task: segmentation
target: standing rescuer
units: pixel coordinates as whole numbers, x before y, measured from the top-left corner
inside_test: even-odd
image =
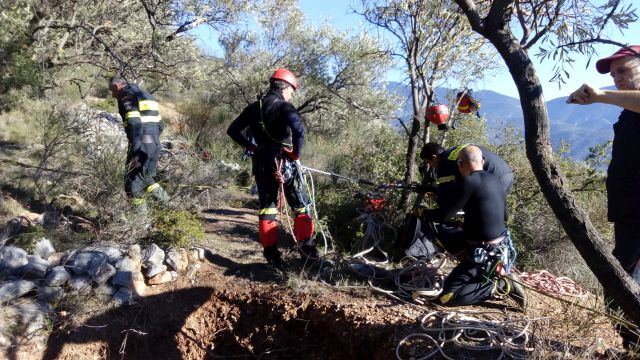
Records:
[[[319,257],[313,239],[313,222],[306,205],[306,200],[300,189],[299,177],[283,169],[299,170],[299,166],[288,166],[299,159],[304,140],[304,129],[299,115],[295,107],[289,102],[299,85],[294,74],[287,69],[278,68],[270,78],[270,87],[267,94],[245,108],[229,127],[227,133],[234,141],[254,153],[252,160],[252,170],[257,184],[259,199],[259,240],[264,249],[263,253],[269,264],[279,269],[283,269],[285,264],[277,247],[278,233],[276,220],[279,188],[282,182],[284,194],[288,203],[295,213],[294,226],[294,235],[303,259]],[[255,140],[255,145],[242,133],[248,127]]]
[[[595,88],[588,84],[584,84],[567,98],[567,103],[586,105],[594,103],[604,103],[618,106],[624,109],[613,126],[614,134],[611,159],[607,172],[608,220],[614,223],[615,243],[613,254],[627,273],[633,274],[637,282],[640,277],[638,269],[640,262],[640,162],[636,153],[638,141],[640,137],[640,44],[621,49],[610,56],[596,61],[596,70],[603,74],[610,73],[617,90],[603,90]],[[622,327],[621,332],[625,347],[629,348],[640,345],[638,336],[627,329]]]
[[[113,97],[117,99],[118,107],[129,143],[127,157],[127,170],[125,178],[125,191],[132,200],[134,207],[142,213],[146,213],[146,199],[149,194],[163,203],[168,202],[169,196],[161,186],[154,180],[161,149],[160,137],[163,127],[157,101],[150,93],[144,91],[134,84],[128,84],[124,78],[115,76],[109,82]]]

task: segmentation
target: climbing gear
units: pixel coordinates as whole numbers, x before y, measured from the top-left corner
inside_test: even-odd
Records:
[[[329,176],[333,178],[338,179],[355,182],[356,183],[365,185],[376,186],[376,184],[368,180],[364,179],[348,177],[346,176],[340,175],[336,173],[324,171],[312,168],[305,166],[301,166],[302,170],[305,171],[310,172],[314,172],[320,174]]]
[[[567,277],[557,277],[545,270],[542,270],[534,272],[521,272],[519,276],[524,284],[533,289],[544,294],[575,297],[579,298],[583,298],[587,296],[588,292],[577,284],[571,279]]]
[[[432,106],[428,108],[426,114],[425,119],[430,122],[436,125],[439,130],[443,130],[447,127],[446,123],[449,118],[449,110],[447,106],[442,104],[438,104]]]
[[[267,128],[264,122],[263,107],[262,100],[262,96],[258,95],[260,118],[259,123],[261,127],[261,129],[267,136],[271,140],[277,144],[282,146],[285,147],[292,147],[293,145],[275,139],[270,133],[267,129]]]
[[[474,98],[470,94],[470,90],[465,89],[465,90],[460,92],[456,95],[457,109],[460,113],[468,114],[474,111],[478,111],[480,107],[480,103]]]
[[[295,76],[292,72],[287,69],[283,68],[279,68],[274,71],[274,72],[270,79],[271,82],[275,80],[280,80],[285,82],[292,86],[294,90],[297,90],[298,86],[298,84],[297,80]]]
[[[506,283],[509,288],[507,294],[511,298],[518,304],[521,309],[526,310],[528,305],[528,300],[526,292],[522,284],[522,280],[514,271],[505,276]]]
[[[494,358],[501,359],[505,358],[520,359],[528,358],[530,354],[534,351],[529,334],[529,327],[534,319],[510,319],[507,314],[500,311],[481,311],[464,310],[460,311],[431,311],[420,319],[420,332],[409,334],[400,341],[396,348],[396,356],[397,360],[412,359],[429,359],[439,357],[446,359],[460,358],[460,354],[465,354],[470,358],[476,358],[468,351],[475,351],[484,355],[489,350],[498,350],[500,354],[495,354]],[[446,354],[452,346],[454,348],[451,354]],[[417,352],[427,349],[428,353]]]
[[[283,147],[282,149],[282,153],[288,158],[293,161],[299,160],[300,156],[299,155],[294,153],[291,147]]]

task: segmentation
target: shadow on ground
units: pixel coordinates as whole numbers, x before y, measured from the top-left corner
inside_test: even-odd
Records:
[[[180,359],[181,355],[176,342],[176,334],[180,332],[190,314],[195,311],[211,297],[214,289],[205,287],[197,287],[168,292],[143,298],[133,305],[124,305],[110,310],[90,318],[77,328],[73,329],[55,329],[48,338],[43,359],[47,360],[59,358],[66,344],[86,344],[98,342],[103,342],[106,346],[104,357],[109,358],[119,358],[124,357],[132,359]],[[124,349],[124,355],[120,352]]]

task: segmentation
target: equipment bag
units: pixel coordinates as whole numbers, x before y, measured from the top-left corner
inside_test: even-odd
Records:
[[[431,227],[428,222],[422,220],[418,217],[410,213],[405,220],[407,233],[407,238],[410,243],[409,247],[405,250],[405,255],[417,258],[426,258],[426,260],[430,260],[438,251],[434,243],[435,239],[436,239],[434,230]]]

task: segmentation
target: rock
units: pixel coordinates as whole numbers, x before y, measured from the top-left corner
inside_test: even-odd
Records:
[[[184,248],[179,250],[180,255],[181,259],[181,263],[176,265],[181,266],[183,267],[179,269],[177,271],[181,273],[183,273],[187,270],[189,263],[189,257],[188,253],[190,253],[185,249]]]
[[[107,265],[107,257],[104,253],[97,251],[81,251],[74,254],[65,265],[70,272],[76,275],[86,275],[94,277],[100,272],[103,267]]]
[[[165,257],[165,253],[160,247],[155,244],[150,244],[142,253],[142,263],[143,267],[148,268],[161,265],[164,261]]]
[[[57,253],[50,254],[47,259],[48,262],[50,266],[54,267],[62,264],[62,259],[68,256],[68,253],[64,252],[55,252]]]
[[[146,278],[148,278],[148,279],[153,277],[160,273],[164,272],[167,270],[167,266],[160,264],[162,265],[154,265],[147,270],[146,274]]]
[[[190,264],[187,270],[186,275],[187,278],[191,279],[194,277],[195,277],[201,266],[200,263],[194,263]]]
[[[107,256],[107,260],[109,264],[114,265],[123,257],[123,252],[119,249],[115,247],[111,246],[102,246],[95,249],[93,250],[98,251],[103,253]]]
[[[199,261],[203,261],[205,258],[205,249],[200,247],[193,247],[191,250],[193,254],[192,253],[193,258],[198,260]]]
[[[102,301],[109,302],[116,291],[116,288],[107,284],[103,284],[94,289],[94,292],[97,298],[98,298]]]
[[[91,279],[87,276],[77,276],[70,279],[68,283],[69,287],[80,294],[85,295],[90,293],[91,289]]]
[[[132,292],[128,288],[122,287],[123,288],[119,288],[113,295],[113,298],[117,306],[118,305],[119,306],[130,302],[132,298]]]
[[[45,286],[37,288],[37,299],[44,302],[51,303],[59,301],[63,299],[65,294],[63,289],[60,287],[54,287]]]
[[[41,238],[36,244],[34,254],[45,260],[47,260],[49,256],[55,253],[55,250],[50,240],[49,240],[45,238]]]
[[[26,300],[15,305],[17,312],[20,316],[20,320],[19,321],[22,329],[22,335],[30,339],[40,331],[48,328],[47,315],[52,310],[51,305],[42,301]]]
[[[13,246],[4,246],[0,248],[0,270],[12,271],[28,263],[27,252],[20,248]]]
[[[136,244],[134,244],[129,246],[127,255],[135,262],[141,262],[142,260],[142,253],[140,245]]]
[[[180,272],[186,270],[187,263],[184,262],[182,253],[175,249],[171,248],[166,252],[165,263],[171,267],[175,271]]]
[[[132,285],[133,277],[132,271],[124,271],[118,270],[114,275],[111,280],[111,284],[118,286],[129,287]]]
[[[13,271],[12,274],[17,275],[23,278],[30,279],[44,279],[49,265],[47,261],[42,259],[36,255],[27,255],[28,263],[25,265]]]
[[[51,268],[49,272],[46,276],[45,281],[46,286],[53,287],[63,286],[72,276],[66,270],[64,266],[56,266]]]
[[[125,257],[117,261],[114,267],[118,270],[125,271],[132,271],[136,268],[132,259],[128,257]]]
[[[179,278],[179,273],[175,271],[170,271],[171,277],[172,275],[173,280],[177,280],[175,279]]]
[[[165,271],[160,273],[149,279],[148,280],[148,284],[151,285],[157,285],[168,282],[173,281],[174,279],[171,274],[171,272]]]
[[[0,303],[9,301],[22,296],[26,294],[34,288],[35,286],[34,282],[26,280],[17,280],[4,283],[0,287]]]
[[[44,214],[39,214],[34,212],[26,211],[21,213],[20,213],[19,217],[23,218],[29,222],[29,223],[38,224],[42,224],[44,216]]]
[[[105,284],[110,278],[116,274],[116,268],[110,264],[108,262],[98,273],[97,275],[93,277],[93,280],[96,284],[101,285]]]

